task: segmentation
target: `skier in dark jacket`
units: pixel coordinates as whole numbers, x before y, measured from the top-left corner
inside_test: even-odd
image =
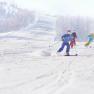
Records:
[[[76,44],[77,35],[76,32],[74,32],[71,34],[73,38],[72,39],[70,42],[70,47],[73,48]]]
[[[70,53],[69,55],[70,47],[70,43],[68,43],[72,40],[71,31],[69,30],[68,30],[66,35],[65,33],[62,37],[62,40],[63,42],[61,46],[57,52],[59,52],[63,51],[64,47],[66,46],[67,47],[66,50],[66,55],[68,55],[69,57]]]

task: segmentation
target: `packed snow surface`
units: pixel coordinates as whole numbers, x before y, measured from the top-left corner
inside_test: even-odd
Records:
[[[78,54],[78,56],[73,56],[67,57],[63,56],[64,52],[60,54],[56,54],[57,49],[60,47],[61,43],[60,41],[55,43],[54,43],[53,39],[54,33],[48,32],[44,32],[47,34],[38,33],[37,31],[37,34],[28,32],[23,32],[19,31],[21,32],[15,32],[1,33],[0,36],[0,94],[94,94],[94,44],[93,44],[89,47],[84,47],[84,43],[77,43],[77,46],[73,49],[71,49],[71,54],[79,53]]]

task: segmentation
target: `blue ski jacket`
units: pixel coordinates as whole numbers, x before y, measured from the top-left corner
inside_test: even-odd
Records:
[[[65,43],[69,43],[73,38],[71,34],[64,34],[62,37],[62,41]]]

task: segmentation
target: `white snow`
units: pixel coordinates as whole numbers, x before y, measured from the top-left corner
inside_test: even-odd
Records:
[[[78,54],[80,55],[76,56],[66,57],[63,56],[64,52],[59,55],[55,54],[57,50],[60,46],[62,42],[59,42],[55,44],[53,44],[53,34],[49,32],[50,33],[45,35],[40,35],[38,34],[35,36],[33,31],[33,34],[29,32],[10,32],[8,33],[4,33],[0,34],[0,94],[94,94],[94,47],[93,49],[94,45],[93,43],[90,47],[84,47],[84,43],[77,43],[77,47],[75,49],[71,49],[71,54],[79,53]],[[48,45],[52,45],[51,47]]]

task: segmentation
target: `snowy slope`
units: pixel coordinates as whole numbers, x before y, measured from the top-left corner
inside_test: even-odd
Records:
[[[93,64],[94,53],[93,55],[94,47],[93,49],[94,44],[91,45],[91,48],[86,48],[82,45],[85,43],[78,43],[76,49],[72,49],[70,53],[75,53],[75,52],[79,53],[79,56],[75,57],[66,57],[59,55],[55,55],[56,50],[57,50],[61,43],[57,43],[51,47],[49,47],[49,44],[53,44],[54,34],[53,32],[44,32],[47,34],[42,34],[37,31],[37,34],[28,32],[28,33],[20,31],[21,32],[12,32],[4,33],[0,34],[0,82],[0,94],[76,94],[94,94],[94,89],[93,91],[94,85],[94,62]]]

